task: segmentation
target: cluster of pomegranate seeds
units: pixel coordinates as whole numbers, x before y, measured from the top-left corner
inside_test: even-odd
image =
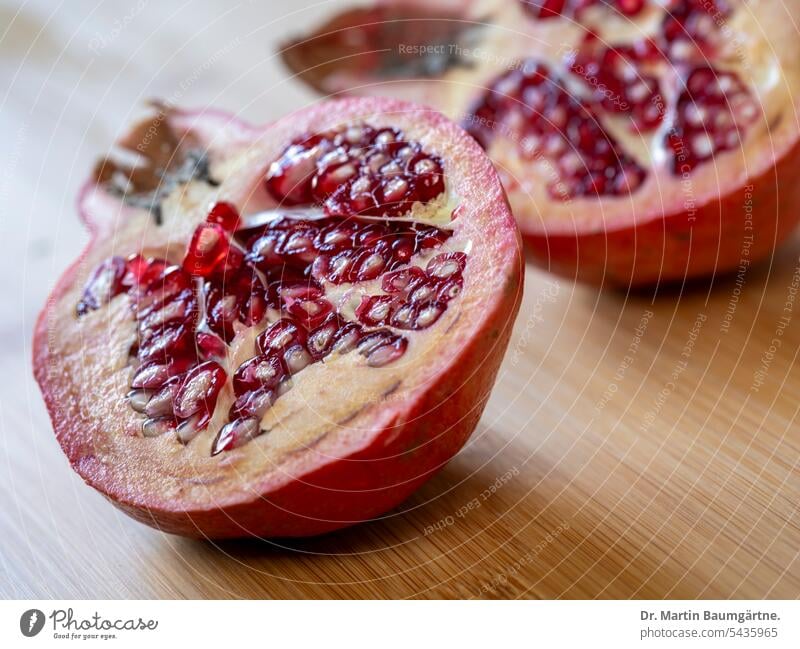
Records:
[[[270,167],[266,179],[266,186],[270,194],[282,205],[306,205],[314,203],[323,205],[327,214],[343,216],[363,214],[379,216],[396,216],[408,213],[415,202],[427,203],[444,192],[444,178],[441,160],[437,156],[424,152],[418,142],[406,141],[401,131],[391,128],[374,128],[365,124],[356,124],[336,130],[304,137],[292,143]]]
[[[131,351],[138,363],[131,382],[131,391],[128,396],[131,407],[147,416],[142,425],[143,436],[156,436],[171,430],[185,443],[207,426],[219,392],[228,376],[216,361],[206,360],[202,349],[197,346],[195,340],[198,324],[199,304],[192,277],[181,266],[171,265],[164,259],[147,259],[137,254],[127,258],[113,257],[101,264],[89,280],[77,308],[79,316],[98,308],[117,295],[127,293],[137,324],[137,336]]]
[[[128,397],[131,408],[145,415],[141,434],[150,437],[173,431],[185,444],[207,426],[228,376],[224,367],[229,345],[238,333],[249,327],[265,327],[256,340],[256,355],[233,370],[232,383],[235,400],[229,411],[229,422],[221,428],[212,445],[212,455],[237,447],[261,434],[260,420],[278,397],[291,387],[292,376],[329,355],[357,350],[371,367],[381,367],[401,358],[409,341],[395,330],[419,330],[433,325],[461,290],[465,253],[434,253],[452,234],[446,230],[412,222],[326,216],[318,219],[278,218],[257,227],[244,228],[236,207],[228,203],[216,203],[193,233],[180,266],[136,255],[125,260],[116,256],[102,263],[90,278],[78,306],[78,316],[98,308],[126,291],[137,321],[137,340],[131,351],[138,361]],[[326,294],[326,287],[379,279],[384,295],[364,297],[355,322],[345,319]],[[374,299],[392,302],[381,319],[374,307],[365,312],[365,304]],[[413,255],[429,250],[426,269],[411,264]]]
[[[667,6],[660,33],[660,45],[673,63],[691,60],[706,60],[714,54],[714,49],[721,33],[720,23],[731,14],[731,8],[726,0],[673,0]]]
[[[468,131],[486,147],[498,132],[507,127],[512,128],[522,153],[531,158],[546,157],[557,170],[559,178],[548,185],[548,191],[553,198],[562,200],[585,196],[624,195],[636,189],[646,177],[646,171],[621,148],[613,137],[604,130],[589,104],[570,94],[560,78],[554,77],[545,65],[529,59],[518,69],[511,70],[497,79],[480,99],[465,124]]]
[[[526,12],[535,18],[540,19],[563,17],[579,17],[583,10],[596,5],[606,5],[614,9],[624,16],[632,17],[641,12],[646,4],[646,0],[519,0]]]
[[[716,70],[708,64],[691,69],[686,77],[684,87],[678,100],[674,125],[666,135],[666,144],[673,154],[672,167],[676,174],[690,172],[699,164],[712,158],[715,154],[739,146],[743,132],[759,115],[759,106],[735,73]]]
[[[735,148],[759,111],[752,95],[734,71],[717,71],[712,61],[721,32],[721,21],[732,13],[728,0],[672,0],[665,5],[660,31],[651,37],[623,44],[606,44],[590,30],[577,49],[566,56],[564,79],[554,77],[544,65],[528,60],[520,70],[513,70],[498,77],[476,104],[464,125],[485,148],[500,130],[511,131],[521,154],[548,157],[560,178],[547,186],[551,197],[561,200],[581,196],[623,195],[638,189],[647,173],[597,121],[602,112],[628,117],[633,133],[648,133],[661,126],[668,114],[672,119],[663,138],[675,173],[687,173],[717,153]],[[626,16],[635,17],[645,8],[647,0],[521,0],[527,11],[537,18],[565,17],[579,19],[580,12],[602,1]],[[675,105],[668,105],[661,88],[660,77],[674,79],[676,69],[686,84]],[[572,98],[565,83],[571,78],[581,79],[586,92]]]
[[[608,112],[628,114],[631,120],[631,129],[641,133],[652,130],[661,123],[664,113],[664,101],[661,95],[657,76],[644,71],[642,64],[651,64],[662,60],[662,54],[656,43],[649,39],[643,39],[627,45],[605,46],[595,33],[589,31],[579,49],[569,57],[570,71],[583,80],[592,93],[594,101]]]
[[[382,289],[386,294],[363,296],[356,313],[358,320],[368,326],[389,325],[397,329],[410,330],[424,329],[435,323],[447,308],[447,303],[459,294],[463,285],[462,273],[466,263],[466,255],[462,253],[443,253],[430,260],[425,271],[415,265],[386,274],[382,279]]]
[[[438,247],[449,237],[450,233],[432,226],[408,222],[368,221],[352,218],[327,217],[315,220],[284,218],[274,221],[266,229],[243,231],[238,237],[246,238],[247,260],[265,274],[277,268],[299,271],[303,276],[307,274],[319,281],[325,280],[334,284],[349,283],[374,279],[385,273],[408,263],[417,252]]]

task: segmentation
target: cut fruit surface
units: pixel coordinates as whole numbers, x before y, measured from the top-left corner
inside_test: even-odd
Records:
[[[800,219],[800,40],[794,20],[795,3],[767,0],[754,4],[741,0],[483,0],[467,3],[382,0],[369,7],[343,12],[280,51],[287,65],[301,80],[326,93],[390,94],[412,97],[438,107],[459,122],[483,145],[497,166],[524,238],[535,260],[549,269],[569,277],[621,286],[656,284],[728,271],[770,255]],[[379,49],[383,56],[361,55]]]
[[[437,113],[402,102],[366,99],[331,102],[296,113],[265,128],[250,127],[223,113],[191,113],[162,109],[152,121],[136,126],[120,145],[142,152],[140,138],[157,139],[171,162],[145,155],[144,165],[131,170],[111,157],[101,163],[82,193],[79,207],[94,236],[82,259],[61,278],[36,328],[33,365],[62,447],[79,475],[131,515],[169,532],[208,537],[309,535],[376,517],[400,502],[459,450],[477,423],[499,367],[521,297],[521,254],[518,233],[497,175],[480,147],[461,129]]]

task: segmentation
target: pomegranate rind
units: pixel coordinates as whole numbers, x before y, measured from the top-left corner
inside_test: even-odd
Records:
[[[126,218],[144,218],[90,181],[81,192],[80,209],[93,237],[85,251],[59,280],[37,322],[33,342],[34,374],[41,388],[59,442],[73,468],[91,485],[130,516],[164,531],[200,538],[303,536],[319,534],[379,516],[401,502],[438,470],[462,447],[477,424],[496,377],[521,300],[523,268],[520,237],[498,178],[486,155],[465,132],[437,112],[403,102],[378,99],[352,99],[320,104],[265,127],[255,128],[216,111],[208,124],[205,111],[170,111],[169,119],[176,130],[194,134],[214,153],[256,142],[264,146],[264,166],[294,137],[337,120],[376,119],[411,128],[445,154],[446,173],[462,205],[471,206],[469,219],[461,221],[482,234],[470,254],[461,297],[464,307],[438,352],[426,357],[426,367],[397,398],[363,408],[353,420],[285,458],[279,467],[265,467],[260,475],[239,481],[234,467],[225,472],[225,457],[204,458],[202,467],[186,463],[176,443],[141,438],[118,429],[130,414],[125,403],[94,399],[84,393],[89,380],[74,356],[59,353],[60,324],[71,318],[83,278],[111,244]],[[172,224],[168,238],[184,245],[202,216],[198,212]],[[94,394],[120,394],[128,386],[116,385],[120,374],[93,384]],[[110,309],[106,315],[112,330],[132,325],[125,309]],[[212,497],[202,491],[216,489]]]

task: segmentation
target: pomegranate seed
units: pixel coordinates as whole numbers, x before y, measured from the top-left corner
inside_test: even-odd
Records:
[[[195,315],[197,310],[197,304],[192,291],[187,289],[164,303],[158,303],[151,309],[144,312],[147,315],[140,321],[140,330],[144,331],[153,330],[159,330],[165,326],[177,322],[183,322]]]
[[[274,390],[262,388],[251,392],[247,392],[239,396],[231,408],[229,415],[231,419],[242,417],[255,417],[260,420],[266,413],[274,402],[276,397]]]
[[[238,395],[261,388],[271,389],[276,387],[286,375],[286,371],[282,362],[279,357],[273,354],[261,354],[245,362],[239,367],[234,375],[233,381],[234,393]]]
[[[174,413],[176,417],[187,418],[198,412],[212,413],[217,397],[226,380],[227,376],[223,368],[217,363],[213,361],[206,361],[190,370],[184,377],[174,397]]]
[[[206,428],[210,420],[210,415],[206,413],[202,412],[196,414],[180,423],[176,429],[176,437],[180,443],[187,444],[199,434],[202,430]]]
[[[214,204],[211,208],[206,219],[208,223],[220,225],[226,232],[233,232],[238,228],[240,221],[239,212],[232,203],[222,201]]]
[[[219,264],[223,263],[229,252],[228,236],[220,225],[212,223],[206,223],[199,226],[194,232],[183,262],[183,267],[187,273],[195,276],[208,277],[214,272]]]
[[[147,390],[137,389],[139,390],[132,390],[126,395],[129,404],[133,410],[139,413],[145,413],[145,408],[153,393]]]
[[[285,351],[283,357],[285,366],[290,374],[296,374],[310,364],[313,360],[307,350],[302,345],[294,345]]]
[[[418,266],[410,266],[410,267],[388,273],[383,276],[382,281],[382,289],[388,293],[403,293],[413,288],[425,279],[425,274]]]
[[[307,344],[308,351],[314,360],[318,360],[325,356],[330,350],[337,332],[339,328],[339,324],[335,318],[329,318],[326,322],[309,334]]]
[[[460,294],[463,286],[463,279],[459,277],[456,277],[444,283],[439,289],[437,295],[437,299],[446,303],[455,298]]]
[[[354,349],[361,338],[362,332],[361,327],[355,323],[347,323],[339,329],[335,335],[333,344],[331,350],[341,354],[346,353]]]
[[[145,414],[152,418],[168,415],[172,415],[173,400],[179,386],[179,379],[174,379],[162,386],[162,388],[154,394],[145,406]]]
[[[364,324],[368,326],[377,326],[386,323],[392,315],[394,311],[396,298],[392,296],[363,296],[361,302],[355,312],[358,319]]]
[[[385,330],[379,330],[364,337],[358,345],[359,352],[367,358],[367,364],[373,367],[382,367],[398,359],[405,353],[408,341],[403,337],[394,335]]]
[[[322,292],[315,289],[309,289],[306,293],[289,292],[284,291],[281,296],[285,304],[287,312],[293,316],[299,323],[307,329],[313,329],[324,321],[333,310],[333,305],[325,299],[319,296]]]
[[[282,204],[287,205],[309,204],[314,200],[311,191],[311,185],[316,169],[316,160],[325,149],[317,144],[309,145],[302,143],[290,145],[278,161],[273,162],[269,169],[266,180],[266,185],[270,194]]]
[[[258,418],[248,417],[235,420],[225,425],[220,431],[213,443],[212,448],[211,455],[214,456],[224,451],[234,449],[255,438],[263,432],[260,427]]]
[[[261,353],[265,353],[270,350],[281,352],[296,344],[304,345],[306,341],[306,334],[305,330],[301,328],[292,320],[286,318],[282,318],[274,323],[257,338],[256,343],[256,347]]]
[[[139,359],[144,362],[157,360],[164,361],[169,361],[187,354],[191,337],[191,329],[184,324],[168,327],[154,334],[140,343],[139,352]]]
[[[149,418],[142,423],[142,435],[145,437],[156,437],[175,429],[175,422],[173,418],[169,417],[160,417],[156,418]]]
[[[198,332],[196,336],[196,343],[201,356],[206,359],[221,359],[226,357],[226,344],[222,339],[214,334],[205,332]]]
[[[136,372],[131,382],[131,387],[137,389],[156,389],[160,387],[169,379],[188,370],[192,363],[191,358],[178,358],[167,364],[163,364],[156,362],[141,365]]]
[[[462,273],[466,264],[466,254],[459,252],[438,255],[430,260],[427,266],[427,271],[428,275],[437,279],[448,279]]]

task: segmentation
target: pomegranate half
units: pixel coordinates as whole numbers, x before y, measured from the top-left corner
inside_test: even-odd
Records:
[[[522,292],[522,260],[518,231],[496,172],[480,147],[464,131],[435,111],[386,99],[352,99],[323,103],[259,129],[221,113],[161,109],[122,140],[120,154],[100,162],[80,197],[80,211],[92,234],[90,246],[58,283],[38,321],[34,341],[34,368],[60,443],[76,472],[129,515],[166,531],[195,537],[294,536],[318,534],[379,516],[406,498],[460,449],[478,423],[505,351]]]
[[[539,263],[561,275],[620,286],[652,284],[744,268],[771,253],[800,220],[800,39],[795,18],[800,5],[796,0],[498,0],[453,1],[381,0],[344,12],[281,50],[289,69],[313,87],[326,93],[389,94],[429,102],[466,127],[483,145],[498,168],[527,247]]]

